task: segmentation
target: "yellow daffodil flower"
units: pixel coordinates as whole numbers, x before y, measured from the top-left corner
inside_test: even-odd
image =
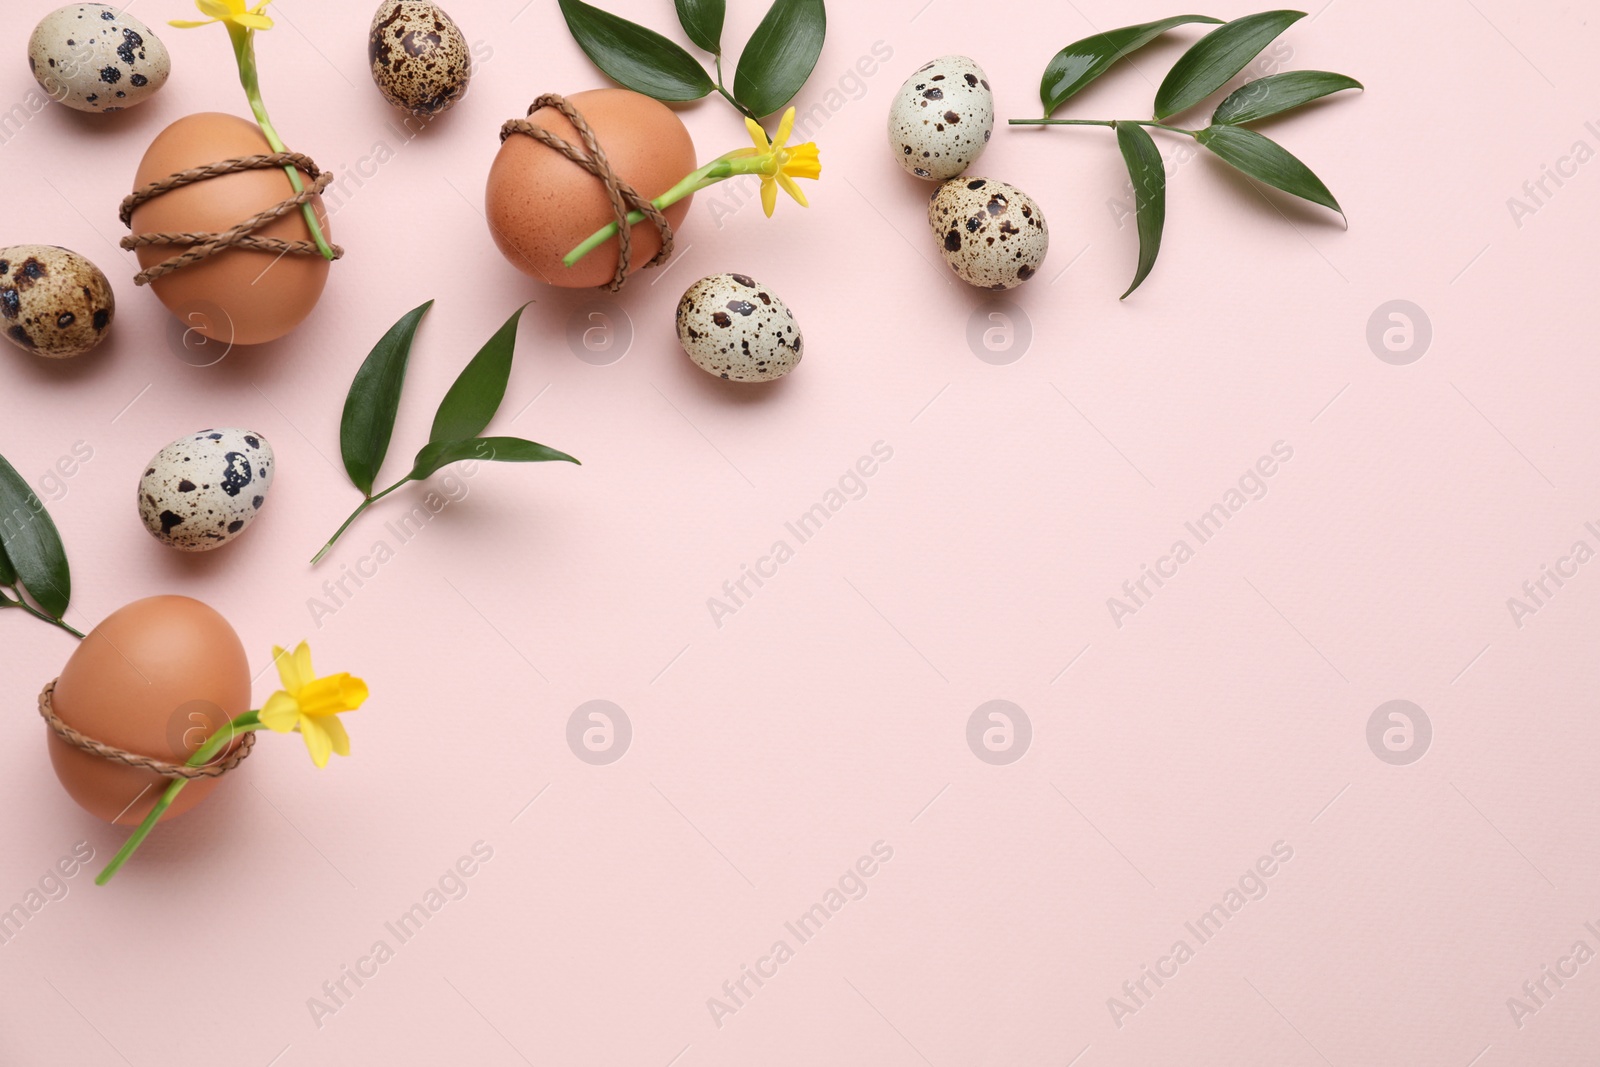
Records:
[[[808,207],[808,200],[793,178],[819,179],[821,171],[818,149],[813,141],[791,148],[786,143],[792,134],[796,113],[795,108],[791,107],[782,116],[776,136],[769,141],[764,128],[752,118],[746,118],[745,122],[755,146],[736,153],[735,158],[760,157],[760,168],[754,172],[760,175],[762,204],[767,217],[771,217],[775,208],[777,189],[779,185],[803,207]]]
[[[762,126],[752,118],[745,121],[754,145],[726,153],[690,174],[651,203],[658,209],[663,209],[694,193],[734,177],[753,174],[760,178],[762,205],[767,216],[771,217],[775,207],[777,190],[780,185],[803,207],[809,206],[804,194],[795,182],[794,178],[819,179],[821,172],[818,146],[813,142],[791,147],[786,144],[794,129],[796,110],[791,106],[783,115],[775,139],[769,140]],[[614,221],[601,228],[567,254],[562,261],[569,267],[618,233],[618,225]],[[644,220],[643,212],[635,210],[625,217],[630,227]]]
[[[366,682],[345,673],[319,678],[314,674],[309,646],[302,641],[292,654],[278,647],[273,650],[283,689],[270,697],[259,713],[260,723],[275,732],[286,733],[299,729],[316,766],[325,768],[331,752],[349,756],[349,738],[337,714],[357,710],[368,697]]]
[[[169,24],[178,28],[192,28],[217,23],[221,23],[247,30],[270,30],[275,24],[263,12],[270,0],[262,0],[253,8],[247,7],[245,0],[195,0],[196,6],[202,14],[209,16],[206,20],[171,20]]]

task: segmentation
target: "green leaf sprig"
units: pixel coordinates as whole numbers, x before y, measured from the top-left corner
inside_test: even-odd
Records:
[[[518,308],[464,368],[438,406],[428,443],[417,452],[410,471],[393,485],[374,493],[374,486],[392,437],[409,356],[418,326],[433,304],[431,300],[404,315],[381,338],[357,372],[347,396],[341,424],[341,453],[348,476],[365,498],[311,561],[315,566],[366,509],[408,483],[425,479],[449,464],[464,460],[522,463],[556,461],[579,463],[574,457],[535,442],[510,437],[480,436],[498,411],[507,389],[522,309]]]
[[[1166,210],[1166,168],[1148,129],[1157,129],[1189,137],[1227,163],[1251,178],[1344,215],[1334,195],[1303,162],[1272,140],[1244,126],[1347,89],[1362,89],[1361,83],[1344,75],[1321,71],[1296,71],[1270,75],[1245,83],[1223,100],[1204,129],[1184,129],[1164,121],[1192,108],[1219,90],[1305,12],[1275,9],[1226,22],[1207,16],[1189,14],[1108,31],[1067,45],[1048,64],[1039,87],[1045,118],[1009,120],[1011,125],[1103,126],[1113,128],[1133,186],[1140,253],[1135,276],[1122,298],[1134,292],[1150,274],[1160,249]],[[1157,90],[1152,120],[1059,119],[1051,117],[1060,106],[1108,70],[1116,62],[1179,26],[1198,22],[1217,26],[1180,56]]]
[[[71,576],[66,554],[58,532],[42,501],[4,457],[0,457],[0,591],[0,609],[16,608],[82,639],[85,635],[64,621],[71,594]]]
[[[716,91],[743,115],[755,120],[777,113],[796,96],[813,71],[822,49],[826,28],[825,0],[775,0],[738,58],[731,91],[725,84],[722,69],[725,0],[674,0],[682,30],[694,44],[714,58],[710,73],[689,51],[659,33],[578,0],[558,0],[570,31],[587,56],[607,75],[625,87],[664,102],[696,101]]]

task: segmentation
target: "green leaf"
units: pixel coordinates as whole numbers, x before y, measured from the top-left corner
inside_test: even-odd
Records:
[[[0,586],[15,586],[18,580],[18,575],[2,547],[0,547]]]
[[[570,31],[588,57],[606,74],[625,87],[662,101],[687,101],[701,98],[714,90],[715,85],[699,62],[679,45],[651,30],[577,0],[560,0],[560,6]]]
[[[23,587],[42,610],[58,620],[63,617],[70,603],[71,580],[67,559],[58,532],[43,503],[11,465],[0,456],[0,547]]]
[[[1165,164],[1150,134],[1141,126],[1120,122],[1116,128],[1118,144],[1128,168],[1135,194],[1137,228],[1140,240],[1140,253],[1135,277],[1121,299],[1126,299],[1148,276],[1157,258],[1163,233],[1166,202],[1166,179]]]
[[[433,304],[431,300],[409,312],[394,324],[371,351],[354,378],[344,406],[340,436],[342,458],[350,479],[363,494],[370,497],[390,442],[400,400],[409,355],[415,334],[421,320]]]
[[[1040,91],[1045,116],[1049,117],[1059,106],[1105,72],[1118,60],[1145,46],[1167,31],[1180,25],[1195,23],[1221,24],[1222,20],[1201,15],[1181,15],[1158,21],[1115,29],[1080,40],[1065,47],[1052,58],[1042,77]]]
[[[1246,16],[1221,26],[1196,42],[1175,64],[1157,91],[1154,118],[1161,120],[1186,110],[1218,90],[1289,26],[1306,15],[1303,11],[1279,10]]]
[[[1248,123],[1287,111],[1328,95],[1347,89],[1363,89],[1361,83],[1344,75],[1322,71],[1307,70],[1281,73],[1249,82],[1237,89],[1220,104],[1212,116],[1212,125]]]
[[[449,441],[435,441],[423,447],[417,454],[413,469],[409,476],[410,480],[420,480],[428,477],[450,463],[466,460],[485,462],[534,462],[563,461],[580,464],[574,457],[534,442],[512,437],[486,437]]]
[[[801,89],[814,68],[822,50],[826,27],[825,0],[776,0],[751,37],[739,59],[734,81],[733,96],[756,116],[768,116],[781,110]]]
[[[491,421],[504,398],[512,363],[520,315],[526,304],[515,312],[464,368],[440,404],[430,434],[430,442],[466,440],[477,436]]]
[[[725,12],[725,0],[675,0],[679,20],[687,35],[697,46],[715,55],[721,55],[720,36],[723,28]]]
[[[1212,126],[1198,132],[1197,140],[1226,162],[1242,172],[1276,188],[1343,214],[1342,209],[1324,184],[1298,159],[1275,142],[1252,130],[1230,125]]]

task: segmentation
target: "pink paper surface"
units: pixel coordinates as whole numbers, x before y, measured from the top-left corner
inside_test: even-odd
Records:
[[[195,110],[245,111],[222,32],[164,28],[192,11],[176,0],[132,4],[173,51],[172,81],[147,105],[103,119],[52,106],[2,128],[0,243],[57,243],[88,254],[112,277],[120,306],[109,343],[68,364],[0,351],[0,451],[45,494],[73,561],[76,625],[158,592],[198,596],[234,622],[270,695],[269,648],[310,638],[320,667],[366,677],[373,699],[347,720],[355,755],[318,772],[297,739],[274,737],[196,813],[161,828],[108,889],[91,878],[126,836],[79,811],[53,779],[33,698],[73,649],[72,638],[13,613],[0,615],[5,720],[0,908],[19,903],[82,841],[96,858],[0,947],[0,1063],[875,1065],[1576,1065],[1593,1061],[1600,1027],[1600,854],[1595,845],[1598,562],[1570,561],[1575,543],[1600,550],[1594,295],[1600,96],[1593,4],[1332,0],[1268,51],[1278,69],[1338,69],[1368,88],[1261,127],[1312,166],[1345,205],[1351,224],[1252,185],[1163,135],[1172,168],[1165,250],[1143,289],[1119,304],[1137,257],[1126,176],[1109,130],[998,128],[975,172],[1023,187],[1047,212],[1053,245],[1037,280],[995,301],[949,276],[923,219],[930,188],[894,165],[883,133],[890,99],[909,72],[939,54],[968,53],[990,73],[1000,118],[1037,115],[1036,77],[1058,47],[1101,29],[1172,15],[1171,4],[902,1],[833,3],[826,49],[801,98],[826,168],[806,212],[785,200],[772,220],[725,187],[696,200],[670,265],[637,278],[623,298],[548,290],[511,270],[493,247],[480,208],[499,127],[540,93],[602,86],[551,1],[455,0],[448,7],[480,54],[468,98],[415,138],[370,84],[365,55],[369,3],[279,0],[259,45],[268,101],[285,137],[342,176],[331,225],[347,249],[314,316],[288,339],[199,368],[179,360],[176,322],[133,278],[115,212],[146,144],[166,124]],[[429,297],[386,475],[397,476],[461,364],[516,305],[532,298],[498,431],[573,452],[584,466],[493,467],[434,480],[449,505],[406,541],[390,527],[427,492],[409,487],[367,516],[316,571],[305,562],[358,500],[338,464],[338,422],[350,376],[390,322]],[[232,546],[198,558],[167,551],[140,527],[133,492],[146,460],[175,437],[212,425],[253,428],[276,446],[278,477],[260,521]],[[722,270],[752,273],[786,300],[806,331],[805,362],[774,387],[740,387],[704,376],[676,346],[671,313],[691,281]],[[1062,114],[1146,116],[1154,84],[1197,32],[1186,28],[1117,69]],[[29,96],[25,33],[50,3],[10,4],[0,109]],[[743,125],[718,98],[681,109],[703,159],[746,143]],[[667,32],[667,0],[607,0],[604,6]],[[1233,490],[1244,502],[1203,541],[1187,528]],[[733,0],[725,40],[743,42],[765,5]],[[838,504],[805,540],[787,527],[817,504]],[[93,455],[58,483],[44,477],[78,446]],[[608,720],[611,748],[595,757],[583,732]]]

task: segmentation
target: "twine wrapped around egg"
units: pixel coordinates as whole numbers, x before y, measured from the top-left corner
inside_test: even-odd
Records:
[[[618,264],[612,282],[602,287],[612,292],[621,291],[631,273],[632,227],[628,222],[628,214],[639,211],[660,235],[661,248],[641,269],[659,266],[671,256],[674,244],[673,229],[662,211],[625,181],[616,173],[590,126],[579,111],[560,94],[549,93],[539,96],[527,110],[528,117],[548,106],[567,119],[578,132],[582,146],[576,146],[525,118],[509,120],[503,124],[500,135],[501,143],[514,133],[527,136],[556,151],[602,182],[616,222],[619,249]]]
[[[193,263],[198,263],[233,247],[282,255],[322,255],[315,242],[301,240],[291,241],[259,236],[256,232],[277,219],[300,209],[324,191],[333,179],[332,173],[322,172],[311,158],[299,152],[273,152],[233,158],[185,170],[152,182],[125,197],[120,206],[120,220],[131,229],[133,212],[141,205],[165,193],[212,178],[247,170],[295,167],[313,179],[306,188],[221,233],[189,232],[164,232],[132,234],[121,239],[121,248],[131,251],[146,245],[184,247],[188,250],[136,274],[134,284],[142,286]],[[340,245],[330,245],[335,260],[343,257],[344,249]]]
[[[223,760],[217,763],[194,767],[170,762],[127,751],[91,738],[65,723],[53,710],[53,697],[57,679],[52,679],[38,696],[38,711],[52,731],[65,742],[92,755],[129,766],[149,770],[169,779],[194,779],[219,777],[238,766],[252,752],[256,738],[252,731],[242,734],[237,748]]]

